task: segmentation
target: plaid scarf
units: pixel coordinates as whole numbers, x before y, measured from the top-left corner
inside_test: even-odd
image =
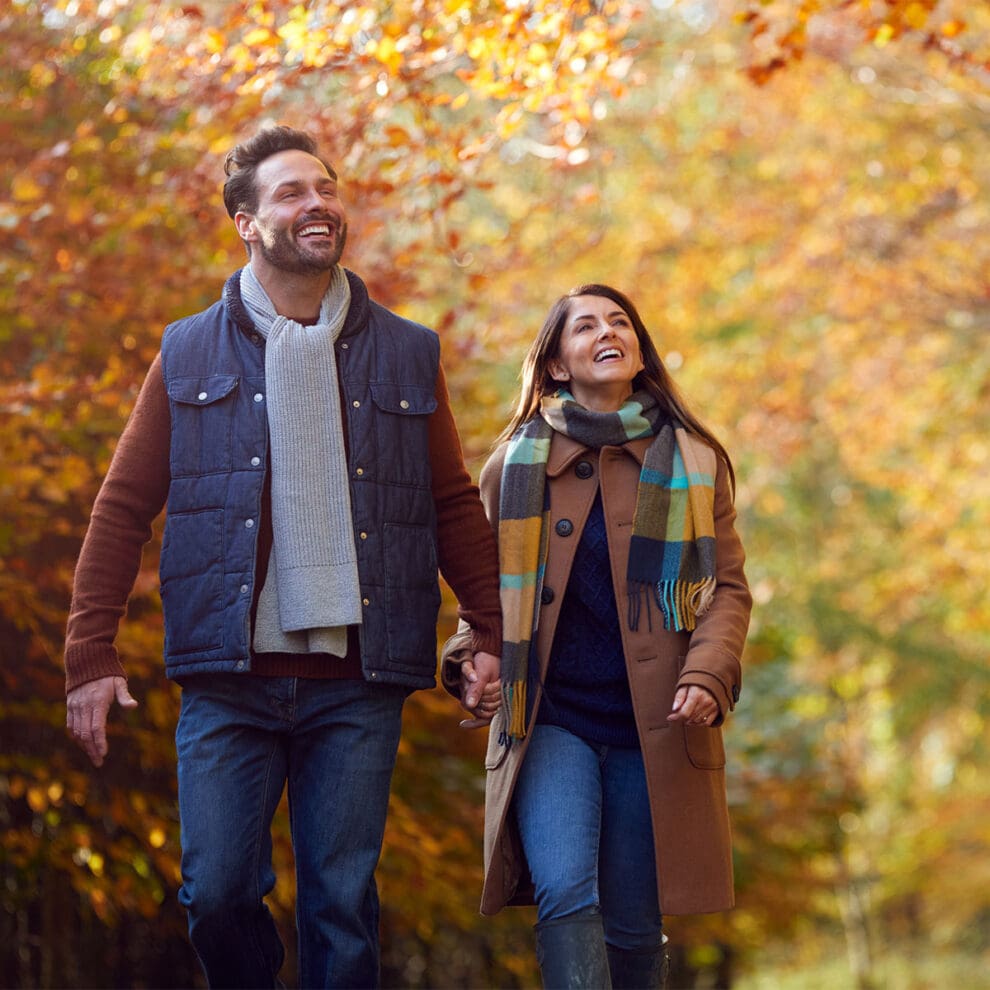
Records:
[[[598,413],[583,408],[565,389],[543,399],[540,414],[525,422],[509,441],[501,479],[498,534],[504,636],[501,660],[502,693],[506,717],[505,743],[525,735],[527,674],[530,648],[535,634],[548,546],[549,493],[545,474],[553,431],[595,449],[653,436],[641,469],[627,571],[629,628],[637,630],[644,601],[653,595],[663,615],[665,629],[689,632],[710,606],[715,592],[714,477],[701,470],[687,430],[668,419],[649,392],[635,392],[617,413]]]

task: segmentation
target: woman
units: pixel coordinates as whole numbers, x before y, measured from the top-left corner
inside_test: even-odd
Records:
[[[734,475],[726,450],[684,405],[630,299],[606,285],[580,286],[556,302],[524,361],[518,408],[481,475],[482,498],[499,542],[504,632],[500,699],[487,693],[468,726],[492,720],[487,759],[484,914],[494,914],[507,904],[536,903],[537,955],[545,987],[659,987],[667,966],[661,915],[730,909],[734,901],[721,724],[740,696],[740,662],[751,606],[733,508]],[[474,676],[460,632],[445,646],[444,682],[463,691]]]

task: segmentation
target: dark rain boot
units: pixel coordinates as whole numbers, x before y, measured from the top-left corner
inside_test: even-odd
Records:
[[[601,916],[598,911],[587,911],[535,925],[538,961],[545,990],[611,990],[608,956],[606,950]]]
[[[663,940],[659,949],[640,952],[616,949],[611,946],[607,946],[607,954],[613,990],[662,990],[666,987],[669,973],[669,958],[666,947],[667,937],[663,935]]]

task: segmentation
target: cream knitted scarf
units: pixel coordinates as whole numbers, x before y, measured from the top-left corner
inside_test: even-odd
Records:
[[[267,343],[265,357],[268,420],[271,448],[271,489],[273,544],[267,575],[258,604],[253,644],[255,652],[328,653],[344,657],[347,647],[347,625],[361,623],[361,608],[334,344],[343,327],[350,303],[350,287],[343,269],[338,264],[324,298],[318,323],[308,327],[279,315],[249,265],[242,269],[240,281],[242,300]]]

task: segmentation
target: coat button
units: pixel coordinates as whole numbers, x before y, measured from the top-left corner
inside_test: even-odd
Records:
[[[591,463],[585,460],[580,460],[575,467],[575,473],[579,479],[588,479],[593,475],[594,469]]]
[[[545,605],[550,604],[554,600],[555,594],[554,590],[550,587],[544,586],[541,591],[541,602]]]
[[[732,693],[733,703],[738,702],[740,695],[740,689],[738,685],[733,685],[732,689]]]
[[[568,537],[573,533],[574,527],[572,522],[568,519],[560,519],[555,526],[555,530],[558,535],[564,537]]]

